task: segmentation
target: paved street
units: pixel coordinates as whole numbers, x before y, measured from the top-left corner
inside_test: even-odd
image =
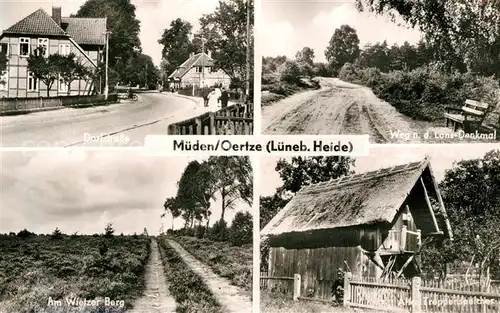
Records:
[[[199,101],[167,93],[149,93],[140,95],[138,102],[123,101],[122,103],[105,106],[81,109],[66,109],[13,116],[0,116],[0,139],[3,147],[46,147],[79,146],[93,147],[104,146],[143,146],[144,138],[147,134],[167,134],[167,126],[172,123],[204,113],[207,109]],[[86,141],[89,136],[105,136],[112,135],[116,138],[126,136],[131,140],[126,143],[111,142],[107,143]]]

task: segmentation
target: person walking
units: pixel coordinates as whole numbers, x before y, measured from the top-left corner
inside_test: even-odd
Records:
[[[209,97],[211,92],[210,88],[206,87],[203,87],[202,91],[202,95],[204,100],[204,107],[208,107],[209,105]]]
[[[223,86],[220,98],[221,104],[221,108],[223,109],[227,108],[228,105],[229,95],[227,90],[225,86],[224,88]]]

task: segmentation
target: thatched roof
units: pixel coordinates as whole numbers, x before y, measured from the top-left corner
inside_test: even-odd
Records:
[[[415,185],[426,169],[433,181],[432,173],[428,159],[416,162],[344,177],[326,182],[312,185],[302,188],[294,197],[264,228],[260,234],[267,236],[275,236],[284,234],[365,225],[371,225],[379,223],[391,223]],[[445,208],[441,205],[442,218],[446,218]],[[433,187],[432,193],[440,193]],[[451,231],[446,229],[447,234],[451,236]]]

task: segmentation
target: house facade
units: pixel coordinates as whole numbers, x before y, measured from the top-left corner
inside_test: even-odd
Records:
[[[214,62],[210,52],[207,53],[199,53],[197,54],[191,53],[188,59],[177,68],[174,72],[169,75],[168,80],[170,86],[176,89],[190,86],[194,86],[199,88],[204,87],[210,87],[220,85],[228,87],[230,84],[231,80],[230,76],[220,69],[215,69]]]
[[[338,179],[305,187],[263,228],[261,235],[269,241],[268,276],[279,277],[293,277],[295,273],[301,275],[302,289],[308,296],[330,300],[332,296],[332,287],[338,278],[339,269],[350,272],[354,275],[379,279],[384,278],[404,277],[409,278],[420,275],[421,270],[419,256],[419,251],[433,238],[452,238],[451,227],[428,159],[419,162],[415,162],[371,172],[348,176]],[[279,288],[278,283],[271,281],[270,288]]]
[[[47,56],[51,54],[59,54],[66,55],[70,53],[74,53],[78,62],[92,70],[97,70],[105,45],[106,18],[77,18],[61,17],[61,7],[53,7],[51,16],[42,9],[37,10],[20,21],[3,31],[0,37],[0,49],[8,56],[7,70],[0,72],[0,97],[16,98],[35,97],[47,97],[47,86],[42,82],[34,78],[28,67],[27,58],[40,46],[44,46]],[[49,97],[73,95],[83,95],[98,92],[99,83],[89,78],[73,81],[70,87],[61,80],[56,80],[49,91]]]

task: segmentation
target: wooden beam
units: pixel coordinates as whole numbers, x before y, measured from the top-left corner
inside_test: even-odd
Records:
[[[433,223],[435,227],[436,232],[439,232],[440,230],[433,210],[432,205],[429,198],[428,193],[423,180],[421,176],[420,179],[419,179],[423,189],[425,197],[426,202],[432,218]]]
[[[396,279],[397,277],[398,279],[403,272],[405,268],[409,265],[412,260],[414,256],[415,255],[411,255],[407,260],[402,267],[398,272],[396,275]]]
[[[453,241],[453,234],[451,228],[450,222],[447,215],[443,200],[439,191],[439,188],[434,175],[431,167],[428,163],[427,167],[429,170],[430,175],[433,183],[438,201],[440,205],[441,213],[442,213],[445,220],[446,227],[449,235],[449,239]]]

